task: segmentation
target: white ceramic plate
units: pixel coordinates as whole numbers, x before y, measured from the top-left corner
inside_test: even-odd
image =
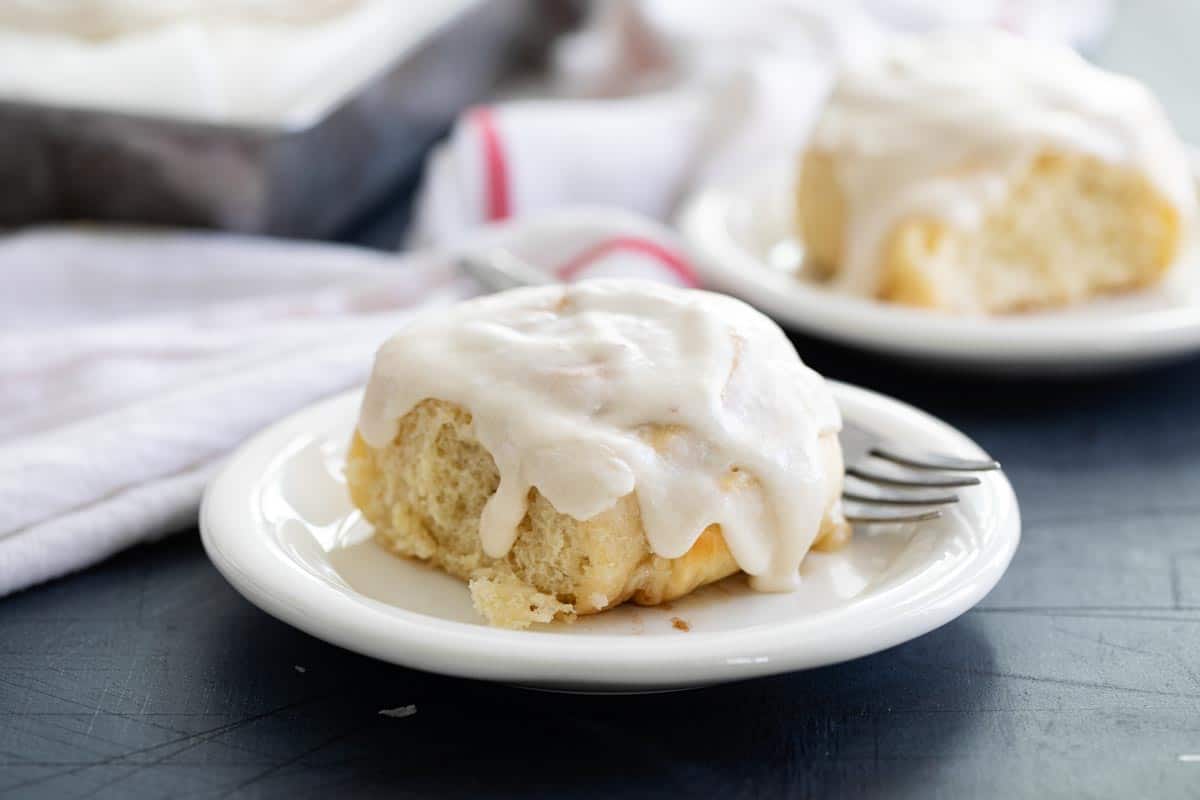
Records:
[[[704,284],[742,297],[792,328],[839,342],[962,370],[1032,374],[1099,373],[1155,363],[1200,351],[1200,252],[1193,246],[1183,256],[1164,284],[1148,291],[1094,301],[1070,309],[993,318],[960,316],[906,308],[834,292],[802,278],[799,271],[804,245],[794,237],[792,178],[788,169],[749,178],[745,183],[711,186],[696,193],[685,206],[677,222],[694,251]]]
[[[894,526],[856,533],[851,545],[836,554],[811,553],[802,566],[803,587],[790,595],[752,592],[739,575],[660,608],[625,606],[569,624],[546,625],[526,632],[487,628],[473,610],[465,584],[428,567],[387,554],[370,539],[370,528],[351,507],[341,476],[344,450],[357,416],[359,393],[350,393],[313,406],[273,426],[244,445],[207,489],[201,513],[202,538],[212,562],[245,597],[272,615],[326,641],[397,664],[445,674],[561,690],[597,692],[653,691],[710,684],[831,664],[882,650],[930,631],[970,609],[998,582],[1019,543],[1019,513],[1011,486],[1001,473],[988,473],[945,518],[919,527]],[[982,455],[976,444],[942,422],[897,401],[848,385],[832,384],[847,419],[902,443],[969,457]],[[676,629],[675,619],[686,621],[691,631]]]

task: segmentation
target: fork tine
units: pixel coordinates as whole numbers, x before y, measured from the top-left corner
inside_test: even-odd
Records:
[[[883,447],[875,446],[870,449],[869,454],[878,458],[915,469],[955,471],[986,471],[1000,469],[1000,463],[991,459],[964,459],[936,454],[912,454]]]
[[[553,278],[534,267],[506,249],[494,248],[486,252],[466,254],[458,257],[457,265],[460,270],[489,290],[498,291],[527,286],[541,285],[553,282]]]
[[[864,524],[887,524],[928,521],[941,517],[942,513],[938,508],[925,511],[904,511],[890,514],[883,512],[876,512],[859,514],[847,513],[844,518],[853,523]]]
[[[959,498],[956,494],[936,495],[916,495],[898,492],[869,495],[847,490],[841,494],[844,499],[865,504],[878,505],[911,506],[934,506],[952,504],[958,502]]]
[[[845,469],[846,474],[864,481],[886,486],[928,488],[955,488],[978,485],[981,481],[976,477],[972,476],[950,477],[931,476],[927,477],[907,477],[893,476],[872,472],[858,467],[852,466]]]

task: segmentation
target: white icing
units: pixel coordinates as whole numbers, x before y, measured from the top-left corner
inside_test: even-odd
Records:
[[[101,110],[250,125],[304,126],[420,43],[472,0],[442,0],[436,3],[404,3],[391,0],[59,0],[0,0],[0,99]]]
[[[154,0],[150,3],[143,0],[5,0],[0,6],[0,27],[39,33],[63,34],[87,38],[108,38],[182,21],[219,22],[256,22],[298,24],[311,23],[343,11],[360,0]]]
[[[500,485],[484,508],[479,529],[486,554],[501,558],[513,544],[533,486],[560,511],[583,521],[610,508],[623,496],[635,492],[651,551],[668,559],[685,555],[708,524],[718,523],[734,558],[759,590],[780,591],[795,587],[798,566],[818,532],[829,494],[837,491],[841,476],[828,475],[817,439],[840,428],[840,414],[822,378],[803,364],[778,326],[740,300],[633,280],[594,280],[572,286],[523,289],[475,300],[415,321],[381,348],[363,402],[358,431],[369,445],[381,448],[395,437],[397,420],[423,399],[435,398],[459,404],[472,412],[474,434],[497,461]],[[756,479],[758,487],[730,471],[734,468]],[[672,426],[673,436],[648,426]]]
[[[839,78],[813,134],[813,147],[836,154],[837,179],[847,201],[846,253],[834,283],[843,290],[871,296],[878,290],[878,252],[887,233],[906,216],[929,216],[966,229],[980,224],[989,210],[1004,201],[1013,181],[1039,153],[1048,149],[1083,153],[1142,172],[1179,210],[1186,223],[1193,217],[1195,199],[1188,159],[1157,100],[1137,81],[1096,68],[1067,48],[996,33],[896,37],[883,51],[848,68]]]

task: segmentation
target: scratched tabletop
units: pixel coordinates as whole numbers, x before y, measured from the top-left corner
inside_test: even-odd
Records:
[[[241,599],[207,562],[194,531],[126,553],[92,569],[0,601],[0,794],[16,797],[556,797],[750,797],[889,798],[1046,797],[1200,798],[1200,359],[1110,379],[1066,382],[995,381],[929,374],[797,336],[801,355],[827,375],[879,389],[933,412],[969,433],[1004,463],[1024,510],[1024,539],[1008,574],[979,607],[933,633],[876,655],[828,668],[684,693],[623,697],[553,695],[414,672],[339,650],[276,621]],[[1200,111],[1190,109],[1186,65],[1200,8],[1186,3],[1150,2],[1122,6],[1112,35],[1095,57],[1142,77],[1161,93],[1184,136],[1200,142]],[[403,204],[354,237],[377,245],[394,239],[404,218]],[[383,716],[378,711],[411,706],[415,714]]]

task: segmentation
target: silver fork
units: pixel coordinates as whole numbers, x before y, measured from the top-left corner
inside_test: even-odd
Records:
[[[981,484],[980,479],[969,473],[999,470],[1001,465],[992,459],[965,459],[937,453],[914,452],[889,444],[879,436],[849,422],[844,422],[840,436],[847,480],[841,497],[848,503],[846,519],[860,525],[923,522],[941,517],[943,507],[958,502],[958,495],[950,490]],[[458,263],[460,269],[487,289],[493,291],[551,283],[552,279],[505,249],[497,248],[482,253],[460,256]],[[880,471],[872,462],[888,462],[904,469]]]
[[[991,459],[967,459],[936,453],[916,452],[890,444],[875,434],[845,420],[839,437],[846,466],[845,472],[847,479],[841,496],[847,501],[846,518],[856,524],[908,523],[931,520],[941,516],[941,508],[958,502],[958,495],[950,490],[980,485],[981,479],[970,473],[1000,470],[1000,463]],[[904,468],[879,470],[879,461]]]

